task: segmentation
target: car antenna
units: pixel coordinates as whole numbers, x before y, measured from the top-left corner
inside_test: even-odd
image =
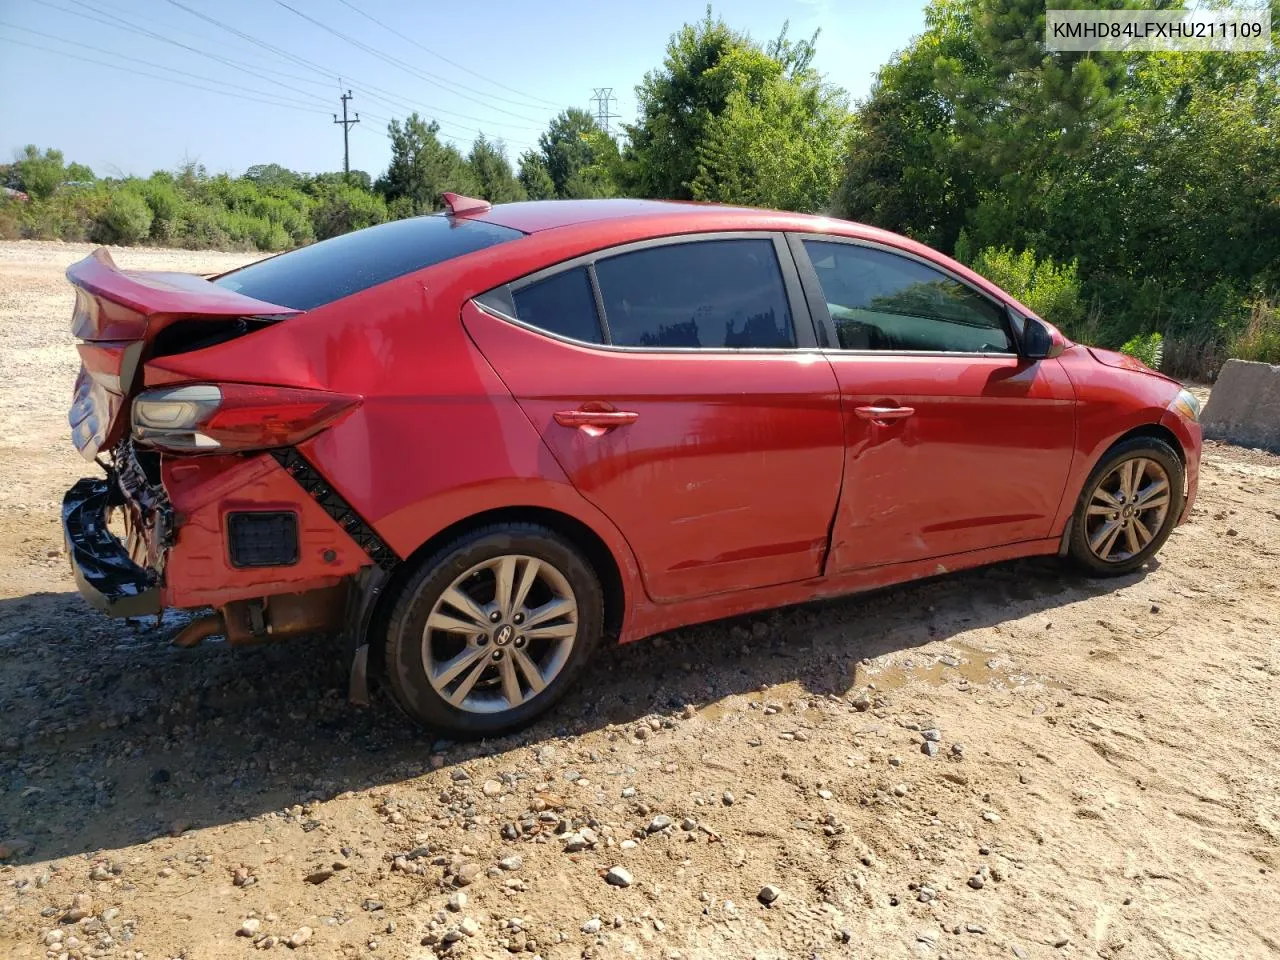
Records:
[[[487,200],[469,197],[451,192],[443,192],[442,196],[448,216],[454,217],[487,212],[491,209],[491,205]]]

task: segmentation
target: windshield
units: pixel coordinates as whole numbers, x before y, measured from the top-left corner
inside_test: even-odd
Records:
[[[425,267],[524,236],[519,230],[474,220],[448,217],[439,214],[395,221],[352,232],[240,268],[212,281],[216,284],[262,301],[303,311],[310,310]]]

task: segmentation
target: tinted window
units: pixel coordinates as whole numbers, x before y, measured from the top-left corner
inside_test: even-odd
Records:
[[[586,267],[578,267],[525,286],[514,292],[513,299],[516,315],[522,322],[559,335],[584,342],[601,343],[602,339],[594,297]]]
[[[213,282],[259,300],[300,310],[309,310],[411,272],[524,235],[520,231],[483,222],[435,215],[405,219],[375,226],[316,243],[240,269],[219,278]]]
[[[976,352],[1016,352],[1006,328],[1002,309],[972,288],[923,263],[877,249],[841,243],[807,240],[803,242],[815,269],[842,349],[911,351]]]
[[[729,348],[761,347],[776,348],[795,346],[794,332],[783,280],[771,239],[736,239],[691,242],[649,248],[597,261],[596,268],[612,343],[625,346]]]

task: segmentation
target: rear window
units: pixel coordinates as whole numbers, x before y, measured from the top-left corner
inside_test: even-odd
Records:
[[[310,310],[425,267],[524,236],[519,230],[475,220],[434,215],[395,221],[349,233],[252,264],[219,277],[213,283],[260,300],[298,310]]]

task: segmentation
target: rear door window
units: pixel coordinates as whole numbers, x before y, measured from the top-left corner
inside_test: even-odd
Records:
[[[611,344],[625,346],[723,349],[795,347],[795,333],[784,281],[771,238],[691,241],[650,247],[599,260],[595,263]]]
[[[423,268],[524,236],[519,230],[471,219],[447,217],[441,214],[399,220],[367,228],[303,247],[222,275],[212,282],[260,300],[302,311],[307,311]]]
[[[522,322],[561,336],[588,343],[601,344],[603,339],[587,266],[580,266],[521,287],[511,295],[516,317]]]

